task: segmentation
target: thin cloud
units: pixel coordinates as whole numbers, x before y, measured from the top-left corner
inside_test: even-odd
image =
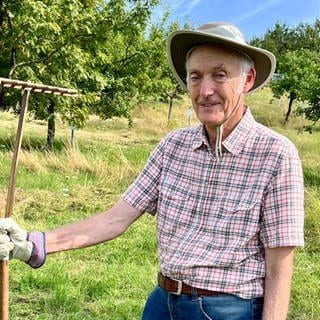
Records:
[[[183,4],[186,0],[179,0],[181,1],[176,1],[170,2],[172,1],[168,1],[166,2],[171,4],[169,6],[172,11],[177,11]]]
[[[185,16],[190,14],[194,7],[195,7],[203,0],[192,0],[187,6],[185,11],[182,14],[182,16]],[[180,1],[180,5],[178,6],[180,6],[186,1]]]
[[[237,23],[244,21],[264,11],[273,6],[274,6],[283,1],[284,0],[270,0],[260,5],[254,9],[244,14],[237,19],[236,22]]]
[[[162,2],[162,6],[159,6],[157,12],[159,16],[160,11],[161,13],[165,12],[163,8],[168,8],[171,13],[171,14],[175,15],[179,13],[179,16],[182,17],[188,16],[192,11],[194,7],[196,7],[202,0],[191,0],[193,1],[185,0],[181,0],[175,1],[169,0],[165,0]]]

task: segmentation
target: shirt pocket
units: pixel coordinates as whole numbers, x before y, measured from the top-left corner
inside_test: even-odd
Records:
[[[213,234],[213,247],[211,252],[213,264],[220,267],[227,267],[227,268],[242,264],[249,257],[255,254],[259,250],[256,245],[259,232],[259,214],[257,214],[257,207],[260,207],[255,200],[244,195],[239,202],[228,201],[223,203],[219,208],[217,214],[217,220]]]
[[[160,213],[169,214],[171,213],[179,215],[189,209],[193,191],[192,192],[193,188],[189,181],[182,179],[175,179],[168,177],[162,181],[159,190],[158,215],[160,211]]]
[[[258,193],[251,189],[247,190],[241,190],[241,192],[233,193],[228,193],[223,196],[220,202],[220,209],[227,214],[234,214],[238,212],[239,211],[245,211],[250,210],[255,206],[258,201],[258,197],[259,197]]]
[[[215,243],[230,250],[241,250],[246,248],[250,242],[257,237],[259,232],[260,216],[261,201],[259,201],[257,195],[251,191],[243,191],[238,198],[226,198],[220,202],[217,212],[217,220],[216,227],[214,231],[215,235]]]

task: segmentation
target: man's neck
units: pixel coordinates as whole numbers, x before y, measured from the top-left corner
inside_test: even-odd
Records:
[[[225,122],[220,125],[220,127],[223,126],[222,137],[222,141],[226,139],[238,124],[241,120],[245,113],[247,109],[247,105],[243,105],[243,106],[239,108],[238,112],[237,112]],[[209,144],[214,150],[215,146],[217,137],[217,126],[209,127],[205,125],[205,128]]]

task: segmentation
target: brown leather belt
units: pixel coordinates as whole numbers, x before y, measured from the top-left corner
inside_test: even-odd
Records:
[[[175,280],[167,277],[159,273],[158,276],[158,285],[165,290],[173,294],[180,295],[182,294],[191,295],[196,293],[198,295],[218,295],[223,294],[222,292],[214,291],[198,288],[194,288],[191,286],[184,283],[180,280]]]

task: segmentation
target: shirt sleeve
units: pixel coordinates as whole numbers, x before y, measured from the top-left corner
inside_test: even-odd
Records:
[[[302,168],[300,159],[295,148],[290,149],[285,151],[279,159],[279,164],[278,169],[273,177],[268,189],[262,209],[262,225],[260,233],[261,240],[264,246],[271,248],[283,246],[304,246],[304,235],[303,231],[304,225],[304,189]]]
[[[159,191],[159,182],[161,174],[162,169],[163,149],[164,151],[165,140],[162,140],[159,144],[153,151],[150,156],[145,167],[136,179],[131,185],[125,193],[123,194],[122,199],[128,203],[128,204],[142,212],[148,212],[152,214],[155,214],[157,210],[158,197]]]

